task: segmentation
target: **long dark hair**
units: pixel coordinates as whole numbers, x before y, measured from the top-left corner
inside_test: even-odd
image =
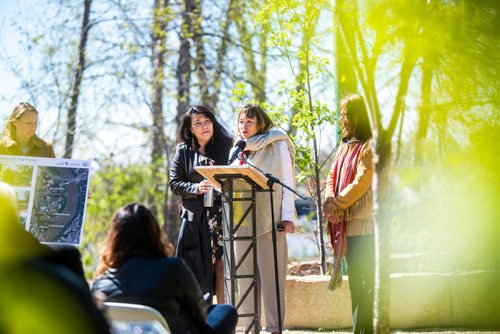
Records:
[[[183,116],[179,128],[177,135],[177,143],[184,143],[189,146],[194,150],[199,148],[199,144],[196,138],[190,130],[191,124],[192,116],[196,114],[202,114],[211,120],[213,125],[213,136],[212,138],[205,148],[206,154],[210,159],[214,160],[215,164],[220,165],[227,164],[228,153],[232,144],[232,137],[229,133],[217,120],[213,112],[207,107],[199,105],[191,106]]]
[[[362,97],[358,94],[352,94],[343,98],[340,103],[340,113],[344,113],[347,118],[349,126],[349,129],[344,129],[344,131],[350,132],[355,138],[363,141],[372,138],[372,132],[365,103]]]
[[[110,227],[107,234],[105,245],[101,253],[99,264],[95,274],[96,277],[109,268],[120,268],[126,260],[139,253],[154,257],[162,258],[172,255],[174,249],[167,240],[166,235],[160,227],[158,222],[150,210],[138,203],[133,203],[125,206],[118,210],[113,216]]]

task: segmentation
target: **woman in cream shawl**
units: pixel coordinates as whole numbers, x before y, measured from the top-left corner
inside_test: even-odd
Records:
[[[256,195],[257,272],[258,287],[260,287],[260,294],[264,304],[266,327],[267,332],[278,333],[279,321],[283,324],[285,311],[284,298],[284,289],[288,257],[285,233],[293,233],[295,229],[294,223],[295,217],[294,196],[292,192],[278,184],[274,184],[275,190],[272,194],[274,207],[271,209],[269,192],[261,192]],[[292,144],[288,136],[280,130],[272,129],[273,125],[272,121],[259,105],[247,104],[241,108],[238,117],[238,136],[246,142],[245,151],[242,152],[242,160],[245,160],[276,177],[283,183],[293,187],[294,183],[294,152]],[[281,311],[281,315],[278,315],[272,237],[272,217],[273,213],[278,228],[276,244],[277,251],[279,288]],[[253,259],[249,254],[238,272],[242,274],[251,274]],[[245,300],[241,308],[241,313],[250,313],[253,303],[253,296],[251,293]],[[236,245],[237,256],[241,258],[248,246],[248,242],[238,241]],[[250,284],[249,280],[239,280],[240,295],[245,292]],[[242,226],[238,232],[238,236],[252,235],[249,226]],[[241,317],[243,326],[245,318]]]

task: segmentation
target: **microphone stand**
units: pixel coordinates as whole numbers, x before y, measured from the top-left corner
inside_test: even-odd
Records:
[[[238,154],[238,159],[256,170],[262,173],[267,179],[267,184],[269,188],[271,210],[272,226],[273,257],[274,263],[275,285],[277,300],[278,321],[278,325],[279,333],[282,334],[282,327],[283,327],[281,315],[281,306],[279,284],[278,266],[277,255],[277,249],[276,245],[277,241],[276,228],[274,210],[274,202],[272,194],[274,184],[276,183],[287,189],[295,194],[299,197],[305,200],[306,198],[298,193],[293,189],[289,186],[283,183],[277,178],[271,174],[263,171],[263,170],[251,163],[247,161],[244,155],[241,158]]]

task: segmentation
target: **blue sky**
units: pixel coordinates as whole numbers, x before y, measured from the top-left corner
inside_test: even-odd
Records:
[[[32,0],[25,0],[21,1],[17,0],[1,0],[0,3],[0,90],[2,93],[0,97],[0,119],[7,117],[17,100],[21,100],[23,97],[18,95],[17,89],[19,84],[15,76],[10,72],[5,63],[10,57],[19,57],[19,49],[17,43],[19,36],[11,27],[11,20],[20,12],[30,7],[35,2]],[[12,100],[6,101],[6,96],[12,97]]]

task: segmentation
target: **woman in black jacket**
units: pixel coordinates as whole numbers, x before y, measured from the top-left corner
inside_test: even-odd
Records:
[[[182,197],[182,207],[181,214],[182,224],[178,240],[176,252],[176,257],[182,257],[193,272],[204,293],[210,293],[209,301],[211,302],[214,289],[219,303],[224,301],[222,249],[223,244],[222,235],[222,206],[220,193],[213,190],[213,185],[194,169],[198,166],[217,165],[226,165],[228,156],[232,143],[232,139],[230,135],[216,119],[212,111],[202,106],[191,106],[182,118],[177,137],[178,144],[170,172],[170,187],[173,192]],[[213,206],[205,207],[203,199],[210,191],[214,196]],[[215,270],[215,285],[213,280],[214,276]]]
[[[209,308],[203,298],[201,290],[193,274],[182,259],[168,257],[172,247],[166,242],[166,237],[152,213],[142,205],[134,203],[125,206],[116,212],[112,220],[96,273],[96,278],[93,284],[92,292],[100,291],[106,295],[106,301],[141,304],[155,308],[165,317],[173,333],[232,333],[235,329],[237,318],[236,310],[230,305],[216,305]]]

